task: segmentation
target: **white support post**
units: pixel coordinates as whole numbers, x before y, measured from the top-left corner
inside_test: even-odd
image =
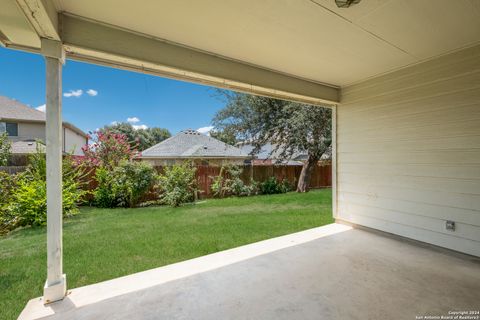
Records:
[[[46,65],[46,152],[47,174],[47,279],[44,289],[44,304],[64,299],[66,292],[66,277],[63,273],[62,256],[62,160],[62,72],[62,66],[64,62],[64,52],[61,42],[47,39],[42,39],[42,53],[45,57]]]
[[[337,198],[337,107],[336,105],[332,107],[332,208],[333,218],[336,219],[338,214],[337,209],[337,203],[338,205]]]

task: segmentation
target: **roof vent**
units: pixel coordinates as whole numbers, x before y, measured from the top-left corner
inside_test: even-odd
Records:
[[[201,135],[198,131],[191,129],[187,129],[180,132],[183,132],[181,133],[192,135]]]

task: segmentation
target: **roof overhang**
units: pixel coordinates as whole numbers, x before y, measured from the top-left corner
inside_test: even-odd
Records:
[[[88,135],[83,131],[71,123],[69,122],[64,121],[63,124],[64,127],[69,129],[73,131],[83,137],[87,139],[88,137]]]
[[[53,3],[47,0],[17,0],[18,6],[38,37],[61,41],[64,46],[67,58],[134,71],[224,88],[283,99],[300,101],[315,104],[334,104],[339,101],[339,87],[305,79],[215,54],[210,53],[166,40],[88,19],[65,13],[56,13]],[[7,35],[0,35],[0,40],[4,46],[36,53],[40,53],[40,42],[33,41],[29,44],[10,41]]]
[[[35,52],[40,52],[40,38],[62,41],[68,58],[246,92],[316,104],[335,104],[339,102],[339,92],[342,87],[480,43],[480,7],[476,0],[436,1],[387,0],[381,1],[365,0],[347,9],[338,9],[333,0],[321,0],[281,2],[275,0],[203,1],[127,1],[119,3],[114,0],[0,0],[0,41],[4,46]]]
[[[108,65],[119,68],[159,75],[161,76],[241,91],[275,97],[300,100],[311,103],[327,103],[338,102],[339,96],[338,88],[320,83],[309,81],[217,55],[212,54],[146,35],[120,29],[116,27],[69,15],[61,15],[62,27],[62,40],[65,46],[67,56],[73,59]]]

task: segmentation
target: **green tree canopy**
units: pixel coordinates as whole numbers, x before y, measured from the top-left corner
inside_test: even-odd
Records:
[[[126,135],[128,141],[131,147],[142,151],[170,137],[171,133],[167,129],[163,128],[155,127],[144,129],[135,129],[130,123],[124,122],[122,123],[116,123],[109,125],[104,126],[100,131],[104,133],[108,131],[113,133],[117,133]]]
[[[225,143],[233,146],[238,142],[236,137],[235,133],[227,130],[225,131],[215,131],[213,130],[209,132],[210,136]]]
[[[265,144],[270,143],[275,146],[272,152],[277,154],[282,160],[288,160],[296,153],[300,151],[308,153],[308,158],[303,167],[299,180],[297,191],[302,192],[307,192],[312,171],[324,153],[329,151],[331,144],[331,110],[328,108],[276,99],[240,93],[223,92],[227,102],[226,107],[217,112],[212,122],[216,131],[234,133],[237,140],[251,142],[254,147],[253,154],[258,153]]]

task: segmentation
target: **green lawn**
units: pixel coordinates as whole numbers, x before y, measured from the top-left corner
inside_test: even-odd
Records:
[[[331,189],[323,189],[304,194],[291,193],[279,195],[209,200],[193,205],[187,205],[179,208],[159,207],[128,209],[110,209],[82,208],[81,214],[64,221],[64,270],[67,275],[67,282],[69,289],[169,264],[250,243],[323,225],[333,222],[331,211]],[[16,319],[28,300],[41,295],[46,275],[46,228],[25,228],[0,238],[0,319]]]

